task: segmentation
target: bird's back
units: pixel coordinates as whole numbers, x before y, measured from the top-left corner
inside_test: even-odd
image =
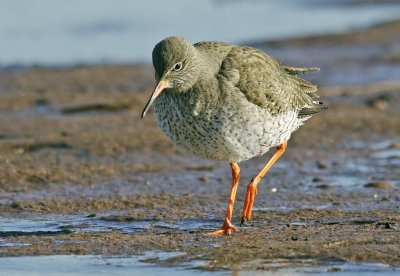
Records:
[[[291,110],[300,112],[303,109],[308,109],[309,114],[315,113],[322,110],[319,102],[315,101],[317,88],[317,86],[299,77],[299,73],[318,70],[317,68],[297,68],[284,66],[280,64],[274,59],[265,53],[257,49],[250,47],[239,47],[237,46],[232,48],[221,64],[220,75],[224,76],[232,80],[239,89],[246,97],[250,102],[266,109],[274,115]]]

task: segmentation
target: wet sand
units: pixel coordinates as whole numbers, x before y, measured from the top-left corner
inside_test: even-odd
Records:
[[[255,44],[288,65],[321,66],[321,72],[306,77],[320,84],[321,100],[327,103],[329,109],[315,116],[293,135],[286,153],[260,184],[253,219],[232,236],[214,237],[204,234],[222,225],[230,184],[229,164],[200,159],[176,147],[167,140],[158,128],[153,111],[144,119],[140,120],[140,113],[154,86],[153,71],[149,65],[119,65],[79,66],[71,68],[34,68],[0,71],[0,256],[55,255],[77,254],[125,256],[149,251],[178,252],[184,253],[167,259],[149,258],[148,262],[175,266],[201,260],[201,270],[227,269],[272,269],[274,262],[299,267],[305,263],[318,266],[327,261],[348,261],[378,263],[400,266],[400,97],[398,32],[400,22],[393,22],[348,34],[338,34],[260,43]],[[242,175],[236,203],[233,222],[239,224],[247,184],[270,154],[241,163]]]

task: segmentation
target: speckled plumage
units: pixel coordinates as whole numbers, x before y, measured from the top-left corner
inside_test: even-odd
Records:
[[[283,66],[262,51],[249,47],[243,47],[217,42],[201,42],[193,45],[183,38],[171,37],[165,39],[156,45],[153,51],[153,64],[155,68],[157,80],[163,79],[168,80],[170,86],[154,100],[159,124],[164,133],[176,144],[201,157],[222,161],[239,162],[265,153],[271,148],[279,145],[288,140],[293,132],[315,113],[323,109],[320,102],[315,101],[317,88],[315,85],[298,77],[298,73],[317,70],[313,68],[296,68]],[[182,68],[178,70],[173,69],[177,62],[182,62]]]

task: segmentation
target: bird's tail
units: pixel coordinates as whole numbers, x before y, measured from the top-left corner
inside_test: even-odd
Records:
[[[318,68],[313,67],[305,68],[298,68],[287,66],[283,66],[284,70],[291,75],[297,75],[306,73],[311,72],[315,72],[321,70]]]
[[[307,94],[313,99],[314,99],[311,106],[305,107],[300,110],[298,116],[300,118],[307,117],[314,114],[322,111],[327,109],[323,102],[314,100],[320,96],[316,94],[318,87],[310,82],[305,80],[298,77],[299,74],[303,74],[311,72],[315,72],[321,69],[313,67],[305,68],[298,68],[286,66],[283,66],[285,70],[288,74],[292,75],[295,80],[301,85],[303,91]]]

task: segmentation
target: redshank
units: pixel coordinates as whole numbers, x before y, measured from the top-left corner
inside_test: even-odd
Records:
[[[218,42],[199,42],[194,45],[182,37],[168,37],[158,43],[153,50],[152,57],[157,84],[141,115],[142,119],[154,101],[160,128],[172,142],[201,157],[230,163],[232,174],[232,183],[225,220],[222,227],[210,234],[230,234],[238,229],[232,223],[233,208],[240,176],[239,162],[265,154],[272,146],[278,149],[248,185],[242,215],[242,223],[251,219],[253,206],[258,185],[265,174],[284,152],[291,134],[314,114],[324,109],[322,103],[316,100],[317,86],[299,77],[301,73],[319,70],[316,68],[298,68],[283,66],[264,52],[251,47],[244,47]]]

